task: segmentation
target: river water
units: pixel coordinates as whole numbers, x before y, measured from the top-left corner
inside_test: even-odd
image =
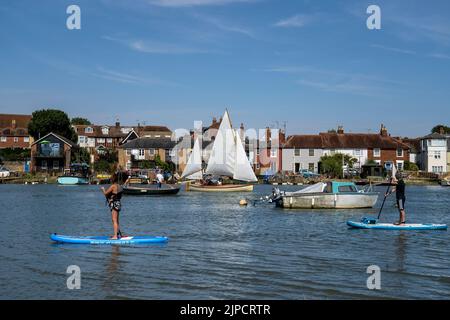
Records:
[[[255,192],[246,194],[210,194],[181,191],[176,197],[124,197],[121,218],[121,230],[128,234],[165,235],[170,238],[169,244],[138,246],[98,246],[53,244],[48,237],[53,232],[72,235],[108,235],[112,233],[109,213],[98,186],[16,185],[0,185],[0,269],[0,299],[369,299],[378,298],[397,299],[450,299],[450,237],[448,231],[395,231],[351,230],[345,225],[348,219],[359,219],[377,210],[284,210],[268,204],[259,204],[241,208],[238,203],[244,197],[254,199],[271,192],[271,185],[255,185]],[[431,223],[450,223],[450,189],[438,186],[408,186],[406,207],[408,222]],[[81,290],[67,289],[67,267],[75,264],[81,269]],[[366,283],[369,276],[366,271],[371,264],[381,268],[381,290],[368,290]],[[393,198],[388,198],[381,219],[392,222],[398,219]],[[381,195],[377,207],[381,205]]]

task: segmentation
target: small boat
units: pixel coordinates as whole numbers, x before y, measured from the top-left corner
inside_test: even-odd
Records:
[[[192,183],[188,182],[186,185],[186,191],[214,192],[249,192],[253,191],[253,185],[249,183],[258,181],[247,157],[243,144],[239,135],[232,127],[228,111],[225,112],[213,144],[207,167],[205,171],[205,175],[231,177],[233,180],[245,182],[247,184],[226,184]],[[199,136],[195,141],[193,149],[181,177],[185,179],[203,181],[203,159],[201,150]]]
[[[440,183],[442,187],[443,186],[450,186],[450,180],[449,178],[446,178],[442,179]]]
[[[57,180],[58,184],[63,185],[85,185],[89,184],[89,180],[88,178],[75,176],[64,175],[57,178]]]
[[[57,180],[58,184],[63,185],[85,185],[89,184],[89,167],[86,163],[81,164],[75,163],[77,164],[71,164],[69,169],[64,173],[64,175],[58,177]]]
[[[321,182],[295,192],[285,192],[275,188],[273,192],[271,200],[279,207],[297,209],[345,209],[372,208],[378,200],[378,193],[369,191],[359,190],[353,182],[343,182],[331,181],[326,183]]]
[[[177,185],[163,184],[160,189],[156,184],[151,184],[153,185],[147,185],[131,186],[133,185],[125,186],[123,188],[123,193],[126,195],[173,195],[177,194],[180,190],[181,186]]]

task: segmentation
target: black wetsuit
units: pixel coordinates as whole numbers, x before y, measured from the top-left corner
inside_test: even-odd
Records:
[[[403,179],[400,179],[397,184],[396,187],[396,197],[397,203],[399,210],[404,210],[406,198],[405,195],[405,183]]]
[[[108,204],[110,208],[111,211],[115,210],[118,212],[120,212],[121,208],[121,199],[123,191],[123,189],[120,185],[118,188],[118,192],[116,193],[111,193],[107,195],[108,200]]]

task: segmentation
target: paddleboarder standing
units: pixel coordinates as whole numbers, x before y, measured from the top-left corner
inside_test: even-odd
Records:
[[[401,174],[401,173],[397,172],[395,175],[395,179],[391,179],[393,180],[391,182],[394,186],[390,192],[386,193],[385,197],[395,192],[396,194],[396,198],[397,206],[399,211],[400,217],[398,222],[394,223],[396,225],[404,225],[406,222],[405,201],[406,201],[405,192],[405,183]]]
[[[107,199],[109,207],[111,211],[114,235],[110,238],[114,240],[119,239],[122,235],[120,231],[119,220],[119,215],[121,208],[121,200],[123,189],[119,184],[119,179],[117,174],[112,174],[111,181],[112,185],[106,191],[104,187],[100,188]]]

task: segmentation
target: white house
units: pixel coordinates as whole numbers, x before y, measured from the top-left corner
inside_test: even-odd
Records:
[[[437,133],[433,133],[420,139],[421,147],[420,159],[421,169],[428,172],[438,173],[439,174],[447,172],[447,138],[445,135]]]

